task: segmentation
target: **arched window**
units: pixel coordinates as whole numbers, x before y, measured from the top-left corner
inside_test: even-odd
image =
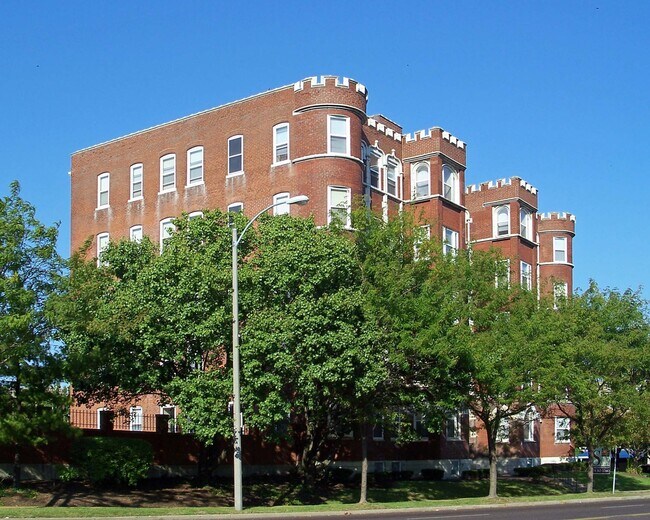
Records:
[[[520,211],[520,234],[525,238],[532,241],[532,217],[530,212],[526,209],[522,208]]]
[[[448,165],[443,165],[442,171],[443,185],[443,197],[455,203],[459,204],[459,182],[458,173]]]
[[[430,195],[430,171],[428,163],[424,162],[415,166],[415,171],[412,177],[414,196],[415,198],[426,197]]]
[[[499,236],[505,236],[510,234],[510,215],[509,206],[500,206],[494,209],[494,235],[498,237]]]

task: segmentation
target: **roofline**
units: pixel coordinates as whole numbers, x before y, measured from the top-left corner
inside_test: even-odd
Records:
[[[84,152],[144,133],[148,132],[187,120],[237,104],[270,94],[272,94],[285,89],[292,88],[293,90],[294,83],[268,90],[262,93],[258,93],[244,98],[223,104],[213,108],[208,109],[163,123],[141,130],[137,131],[115,138],[87,147],[83,148],[72,153],[71,156]]]

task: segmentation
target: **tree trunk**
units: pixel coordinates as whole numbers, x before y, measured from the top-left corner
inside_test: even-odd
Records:
[[[16,446],[15,449],[13,465],[13,488],[19,488],[21,484],[21,466],[20,455],[18,446]]]
[[[587,447],[588,456],[587,467],[587,488],[586,493],[593,493],[594,477],[594,468],[593,461],[594,451],[593,446],[589,445]]]
[[[361,454],[362,458],[361,473],[360,498],[358,503],[363,504],[367,503],[367,490],[368,468],[368,426],[366,421],[363,421],[361,428]]]
[[[488,498],[497,498],[497,478],[498,480],[497,465],[498,459],[496,449],[496,444],[494,440],[489,440],[488,444],[489,456],[489,491]]]

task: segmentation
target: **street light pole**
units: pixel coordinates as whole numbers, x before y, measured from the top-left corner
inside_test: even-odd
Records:
[[[233,350],[232,354],[233,368],[233,413],[234,435],[233,450],[234,456],[233,460],[234,482],[234,509],[240,512],[243,508],[242,473],[242,428],[240,378],[239,320],[238,297],[238,246],[245,233],[256,219],[269,210],[276,206],[284,204],[290,204],[305,205],[310,199],[304,195],[299,195],[283,201],[277,202],[267,207],[255,215],[247,224],[239,237],[234,222],[232,224],[232,307],[233,311],[232,336]]]

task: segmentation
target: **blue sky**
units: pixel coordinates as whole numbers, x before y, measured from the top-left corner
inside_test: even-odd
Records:
[[[577,236],[574,243],[575,286],[585,288],[590,277],[602,285],[621,288],[645,286],[644,295],[649,296],[650,245],[645,230],[649,200],[650,82],[650,2],[553,2],[418,1],[353,3],[348,1],[218,2],[97,2],[87,1],[43,2],[4,0],[0,4],[0,147],[3,159],[0,168],[0,193],[6,194],[10,180],[19,179],[24,197],[36,205],[40,220],[61,223],[60,252],[69,256],[69,173],[71,152],[118,136],[315,75],[330,74],[355,78],[369,88],[368,114],[381,113],[403,125],[405,133],[439,125],[468,143],[467,184],[518,174],[540,190],[540,211],[569,211],[577,215]]]

